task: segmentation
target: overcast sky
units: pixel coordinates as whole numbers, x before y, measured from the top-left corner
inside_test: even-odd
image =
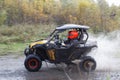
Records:
[[[120,5],[120,0],[106,0],[109,4],[110,5],[114,4],[118,6]]]
[[[120,0],[106,0],[109,4],[110,5],[114,4],[118,6],[120,5]],[[58,1],[60,0],[55,0]],[[95,1],[96,1],[97,0],[95,0]]]

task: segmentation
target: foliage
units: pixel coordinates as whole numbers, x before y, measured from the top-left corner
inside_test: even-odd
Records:
[[[46,25],[48,24],[42,25],[44,24],[34,25],[29,25],[25,24],[23,25],[15,25],[10,27],[6,26],[1,26],[0,29],[0,43],[9,44],[9,43],[20,42],[20,43],[23,42],[21,43],[28,42],[41,39],[46,38],[50,33],[56,26],[55,24],[50,24]]]
[[[10,26],[20,24],[37,24],[41,23],[46,24],[55,23],[59,25],[67,23],[73,23],[87,25],[91,26],[91,27],[95,33],[98,32],[109,32],[113,30],[119,29],[120,28],[119,24],[120,25],[119,21],[120,19],[120,6],[114,6],[116,5],[109,6],[107,2],[104,0],[97,0],[97,2],[96,2],[93,0],[0,0],[0,25],[5,24],[3,25],[8,25]]]
[[[4,10],[0,10],[0,25],[4,24],[6,19],[6,11]]]

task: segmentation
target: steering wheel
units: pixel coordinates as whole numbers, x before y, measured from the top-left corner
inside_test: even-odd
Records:
[[[54,41],[56,45],[60,46],[62,43],[62,39],[60,39],[58,34],[57,33],[54,37]]]

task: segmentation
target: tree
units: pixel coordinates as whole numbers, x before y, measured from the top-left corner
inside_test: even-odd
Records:
[[[6,10],[4,10],[4,0],[0,0],[0,25],[3,25],[5,23],[6,19],[7,15],[6,17],[7,13],[6,15]]]
[[[101,31],[104,31],[105,32],[108,26],[107,25],[108,22],[106,21],[109,21],[109,6],[107,2],[105,1],[107,0],[96,0],[98,1],[97,5],[98,4],[100,11],[101,23],[100,27]]]

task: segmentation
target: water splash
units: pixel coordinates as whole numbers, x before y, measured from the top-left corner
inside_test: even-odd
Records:
[[[90,39],[95,40],[96,40],[98,44],[98,48],[97,50],[93,50],[89,55],[90,55],[95,58],[95,59],[97,63],[97,70],[111,70],[109,71],[114,70],[120,70],[120,31],[116,31],[112,32],[106,35],[102,34],[100,34],[96,36],[97,35],[92,35],[92,37],[90,37]]]

